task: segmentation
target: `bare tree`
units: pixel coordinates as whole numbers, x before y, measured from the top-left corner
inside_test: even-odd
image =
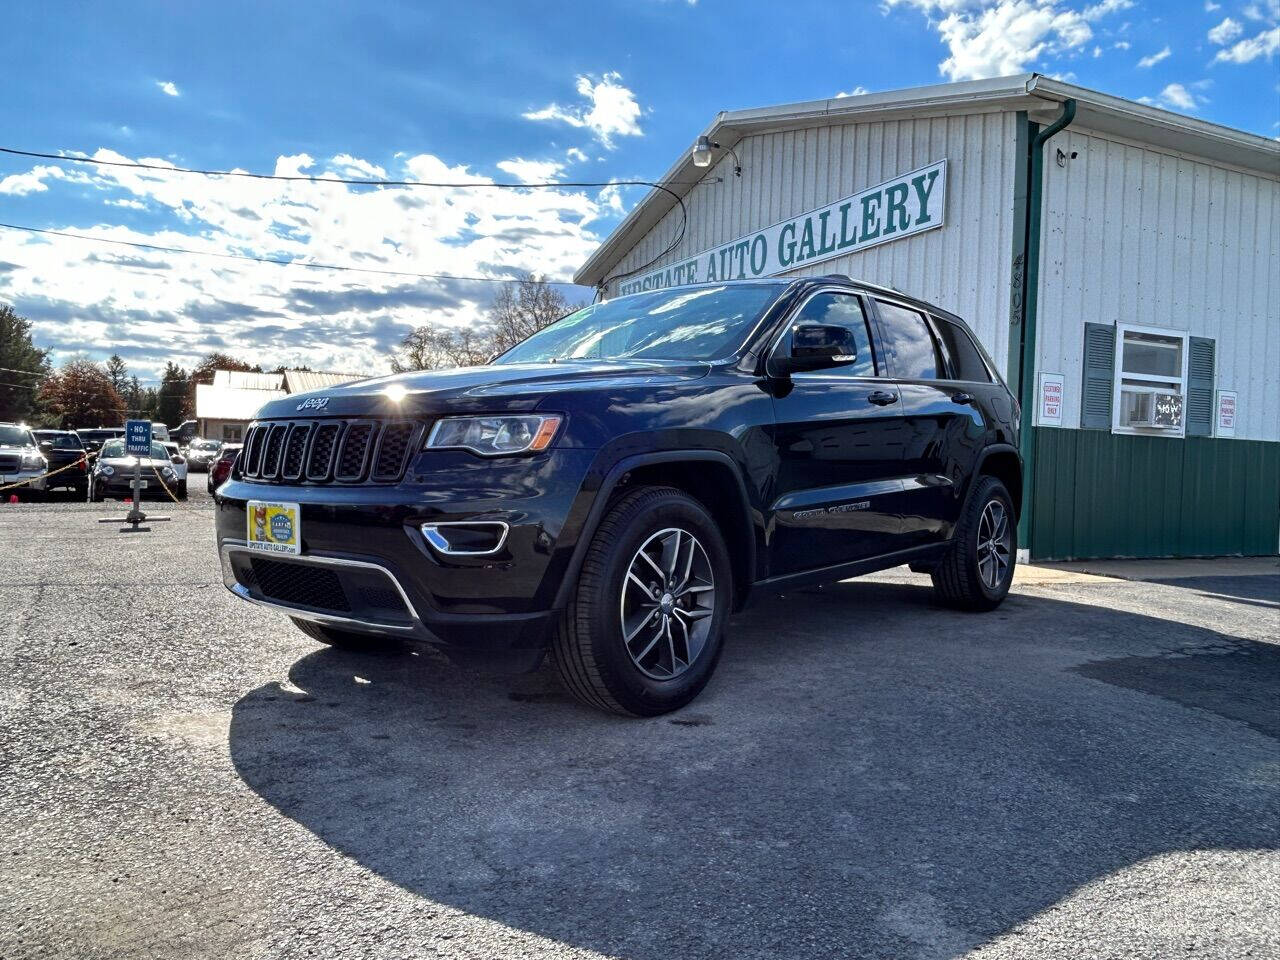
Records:
[[[582,304],[571,305],[559,289],[530,273],[517,280],[503,285],[489,307],[488,318],[495,352],[506,350],[569,313],[581,308]]]
[[[441,369],[453,367],[482,365],[493,355],[506,350],[582,305],[571,305],[560,291],[530,273],[519,279],[503,284],[489,306],[486,319],[476,324],[464,326],[439,326],[428,323],[411,330],[401,341],[402,353],[391,360],[392,372]]]

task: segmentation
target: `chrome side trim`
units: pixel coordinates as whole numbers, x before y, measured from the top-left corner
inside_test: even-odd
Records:
[[[427,542],[438,552],[447,556],[487,556],[495,554],[502,550],[510,531],[510,525],[504,521],[493,521],[479,520],[477,521],[458,521],[436,522],[421,525],[420,529]],[[472,551],[455,550],[450,547],[448,541],[440,532],[439,527],[464,526],[471,527],[496,526],[502,529],[496,546],[488,550]]]
[[[303,564],[368,569],[380,572],[392,583],[415,624],[408,625],[358,619],[278,602],[252,596],[248,589],[236,580],[230,561],[231,553],[240,553],[252,556],[258,554],[248,548],[246,540],[223,540],[220,551],[225,586],[234,594],[254,604],[305,619],[337,626],[358,626],[373,630],[392,630],[404,632],[415,632],[426,627],[400,582],[385,566],[369,562],[304,554],[287,556],[287,561]],[[265,555],[269,559],[283,559]]]

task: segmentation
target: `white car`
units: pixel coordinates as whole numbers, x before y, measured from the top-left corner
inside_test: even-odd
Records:
[[[222,441],[196,438],[186,448],[185,454],[190,471],[208,471],[212,463],[218,459],[223,446]]]
[[[180,500],[187,499],[186,463],[180,456],[176,464],[166,444],[153,441],[149,456],[136,457],[127,453],[125,441],[119,438],[104,442],[89,478],[88,500],[99,503],[107,497],[132,497],[135,463],[141,464],[141,491],[165,496],[161,482]]]
[[[7,497],[11,492],[20,495],[43,494],[46,488],[47,459],[43,456],[36,441],[28,428],[22,425],[0,423],[0,486],[22,483],[22,486],[14,487],[0,495]]]

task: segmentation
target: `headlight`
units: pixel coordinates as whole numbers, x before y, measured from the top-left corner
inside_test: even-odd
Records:
[[[427,439],[426,448],[456,448],[467,449],[484,456],[499,456],[542,451],[550,445],[563,419],[555,415],[517,415],[510,416],[445,418],[437,422]]]
[[[109,477],[114,474],[114,468],[105,464],[98,464],[98,471],[103,475]]]
[[[47,460],[38,454],[24,454],[22,458],[22,469],[27,470],[31,470],[38,469],[43,470],[48,467]]]
[[[175,477],[175,473],[172,468],[168,467],[163,467],[161,473],[166,479]]]

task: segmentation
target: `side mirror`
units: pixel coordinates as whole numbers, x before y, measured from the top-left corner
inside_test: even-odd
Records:
[[[53,442],[48,440],[38,442],[39,449],[43,452],[50,452],[53,448]]]
[[[175,464],[181,464],[185,462],[184,458],[178,455],[174,455],[170,457],[170,461]]]
[[[852,363],[857,360],[857,344],[850,329],[842,326],[815,324],[796,325],[791,332],[791,349],[789,355],[773,355],[768,364],[770,374],[780,376],[796,372],[821,370]]]

